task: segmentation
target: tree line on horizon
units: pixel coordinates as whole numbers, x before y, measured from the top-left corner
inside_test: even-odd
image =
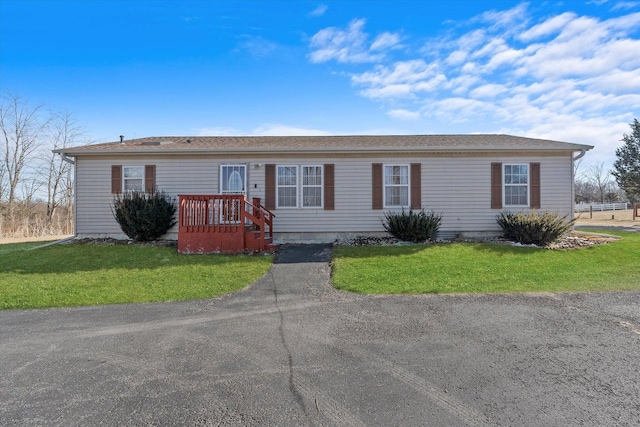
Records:
[[[575,203],[608,203],[625,202],[636,203],[640,202],[640,124],[636,118],[630,125],[632,132],[628,134],[624,134],[622,139],[623,145],[616,149],[616,159],[611,170],[606,169],[603,162],[595,164],[585,170],[580,170],[580,160],[574,164],[575,199]]]

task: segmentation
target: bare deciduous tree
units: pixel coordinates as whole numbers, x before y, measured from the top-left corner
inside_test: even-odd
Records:
[[[58,207],[64,203],[70,209],[72,202],[72,193],[73,183],[71,175],[72,168],[70,163],[63,160],[60,155],[55,154],[51,150],[68,147],[77,144],[83,133],[77,122],[69,112],[53,115],[45,132],[45,146],[46,150],[43,154],[42,159],[47,166],[42,172],[43,184],[47,189],[46,212],[46,218],[47,224],[50,228],[55,213]]]
[[[6,171],[5,167],[4,162],[0,162],[0,203],[4,198],[4,197],[6,189]],[[0,149],[0,154],[4,153],[3,152],[1,148]]]
[[[16,200],[16,192],[21,183],[21,178],[26,166],[40,145],[40,135],[47,122],[40,117],[41,106],[32,106],[18,95],[7,94],[0,103],[0,131],[2,139],[3,153],[3,163],[6,179],[6,197],[10,210]]]
[[[50,234],[72,233],[73,197],[73,181],[72,166],[51,150],[67,147],[79,143],[82,133],[71,113],[58,114],[45,111],[41,105],[34,106],[19,96],[8,93],[0,99],[0,234],[21,237]]]
[[[612,177],[609,171],[605,169],[604,162],[600,162],[591,166],[586,174],[587,180],[594,186],[597,193],[598,201],[601,203],[605,203],[607,194],[611,189]]]

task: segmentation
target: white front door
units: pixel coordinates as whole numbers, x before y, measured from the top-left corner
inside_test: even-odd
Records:
[[[220,194],[246,194],[246,165],[221,165],[220,174]]]
[[[221,165],[220,172],[220,193],[224,195],[239,194],[246,195],[246,165]],[[241,221],[240,214],[242,201],[235,199],[221,201],[219,208],[219,216],[221,223],[230,224],[236,224]]]

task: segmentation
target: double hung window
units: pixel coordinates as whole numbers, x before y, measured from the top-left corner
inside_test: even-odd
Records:
[[[302,207],[322,207],[322,191],[323,187],[322,178],[322,166],[302,166]]]
[[[277,197],[278,207],[297,207],[297,196],[298,174],[298,166],[277,166]]]
[[[123,166],[122,170],[123,170],[123,192],[134,191],[143,191],[145,187],[144,182],[144,166]]]
[[[313,166],[279,165],[277,168],[276,188],[277,194],[277,208],[291,208],[300,207],[307,208],[322,207],[323,193],[323,170],[322,166]]]
[[[409,188],[410,184],[409,179],[409,165],[384,165],[384,203],[386,207],[409,207]]]
[[[504,206],[529,206],[529,164],[505,164],[503,176],[504,181],[503,185],[504,191]]]

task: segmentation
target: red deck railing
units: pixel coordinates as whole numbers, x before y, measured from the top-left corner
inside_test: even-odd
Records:
[[[245,250],[253,248],[247,248],[245,233],[249,231],[258,233],[258,246],[253,249],[265,251],[273,236],[273,213],[260,204],[260,198],[254,198],[252,202],[248,202],[245,195],[218,195],[179,195],[179,232],[178,236],[179,248],[184,246],[180,241],[182,236],[183,244],[187,240],[194,241],[204,241],[206,235],[229,234],[236,234],[236,236],[229,236],[225,239],[217,239],[223,242],[230,242],[229,248],[236,248],[241,235],[243,240],[242,246]],[[194,240],[194,234],[203,236]],[[221,251],[227,251],[225,247],[221,247]]]

